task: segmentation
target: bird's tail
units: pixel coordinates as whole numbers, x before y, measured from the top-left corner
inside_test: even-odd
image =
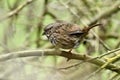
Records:
[[[83,32],[87,32],[91,29],[97,26],[101,26],[103,24],[94,24],[94,25],[87,27],[86,26],[83,30]]]

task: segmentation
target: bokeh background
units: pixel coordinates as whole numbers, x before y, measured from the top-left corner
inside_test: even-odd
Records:
[[[0,0],[0,55],[8,54],[11,52],[26,50],[41,49],[54,49],[54,46],[52,46],[45,36],[42,35],[44,27],[48,24],[56,21],[57,20],[62,20],[80,25],[81,28],[88,26],[97,22],[102,24],[102,26],[92,29],[89,34],[86,38],[86,41],[82,43],[81,44],[78,48],[73,51],[75,51],[80,54],[84,54],[85,53],[91,56],[98,56],[110,50],[112,50],[120,47],[120,0]],[[80,62],[82,61],[74,60],[66,61],[66,58],[55,56],[44,56],[44,53],[43,56],[39,57],[30,57],[13,59],[5,61],[0,62],[0,80],[87,80],[86,77],[88,76],[92,73],[98,68],[97,66],[90,63],[85,62],[79,65],[71,67],[72,68],[62,69],[58,69],[60,68],[64,68],[75,64]],[[117,73],[105,69],[93,75],[92,76],[89,80],[120,80],[120,76],[115,74]],[[119,61],[118,61],[114,64],[119,65]]]

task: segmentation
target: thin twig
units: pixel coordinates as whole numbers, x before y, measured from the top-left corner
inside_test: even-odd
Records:
[[[97,34],[93,31],[92,32],[94,35],[99,41],[103,46],[105,49],[110,51],[111,50],[108,46],[108,45],[103,42],[103,40],[101,40]]]
[[[107,55],[111,55],[110,54],[115,52],[120,51],[120,48],[119,48],[109,51],[108,52],[96,57],[93,59],[101,58]]]
[[[109,79],[110,80],[115,80],[119,75],[120,74],[116,74]]]
[[[62,68],[58,68],[58,70],[68,69],[71,68],[76,67],[85,62],[80,62],[78,63],[77,63],[73,65],[66,67]]]
[[[58,0],[60,4],[64,6],[71,14],[79,19],[80,17],[81,16],[77,15],[78,14],[74,12],[76,11],[74,11],[67,5],[60,0]]]
[[[0,19],[0,21],[4,20],[13,16],[17,14],[26,6],[34,1],[37,1],[35,0],[28,0],[22,4],[12,11],[7,14],[7,15]]]
[[[108,9],[107,10],[107,11],[102,12],[94,17],[90,22],[88,25],[90,26],[91,25],[95,24],[95,23],[103,18],[107,18],[111,16],[119,11],[120,11],[120,1],[118,1],[120,0],[116,1],[116,3]]]
[[[44,0],[44,5],[42,15],[40,15],[40,18],[38,19],[40,19],[37,26],[36,37],[37,35],[36,39],[37,37],[36,42],[36,47],[39,48],[40,46],[41,37],[40,37],[42,29],[43,23],[45,16],[48,12],[47,6],[48,4],[48,0]]]
[[[87,80],[94,76],[99,72],[101,71],[101,68],[98,69],[86,77],[85,80]]]

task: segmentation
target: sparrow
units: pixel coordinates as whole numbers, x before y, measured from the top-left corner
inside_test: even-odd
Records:
[[[82,29],[79,25],[72,23],[64,21],[56,21],[56,22],[48,24],[44,29],[43,35],[47,35],[46,36],[48,39],[55,47],[65,49],[69,49],[70,54],[72,50],[72,49],[77,48],[86,36],[93,27],[99,26],[102,24],[95,24],[91,26],[87,27],[85,27]]]

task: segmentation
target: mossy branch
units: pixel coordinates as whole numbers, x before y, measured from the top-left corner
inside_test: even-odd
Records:
[[[98,66],[101,66],[105,64],[106,62],[103,60],[97,58],[97,59],[92,58],[91,56],[87,56],[81,55],[77,53],[74,53],[74,51],[71,55],[69,52],[65,51],[58,51],[51,49],[47,49],[43,50],[31,50],[21,51],[8,53],[0,56],[0,62],[1,62],[12,59],[26,57],[41,56],[45,55],[43,56],[59,56],[67,58],[72,59],[80,60],[87,61],[90,63],[94,64]],[[106,65],[105,68],[120,74],[120,67],[111,63],[111,64]]]

